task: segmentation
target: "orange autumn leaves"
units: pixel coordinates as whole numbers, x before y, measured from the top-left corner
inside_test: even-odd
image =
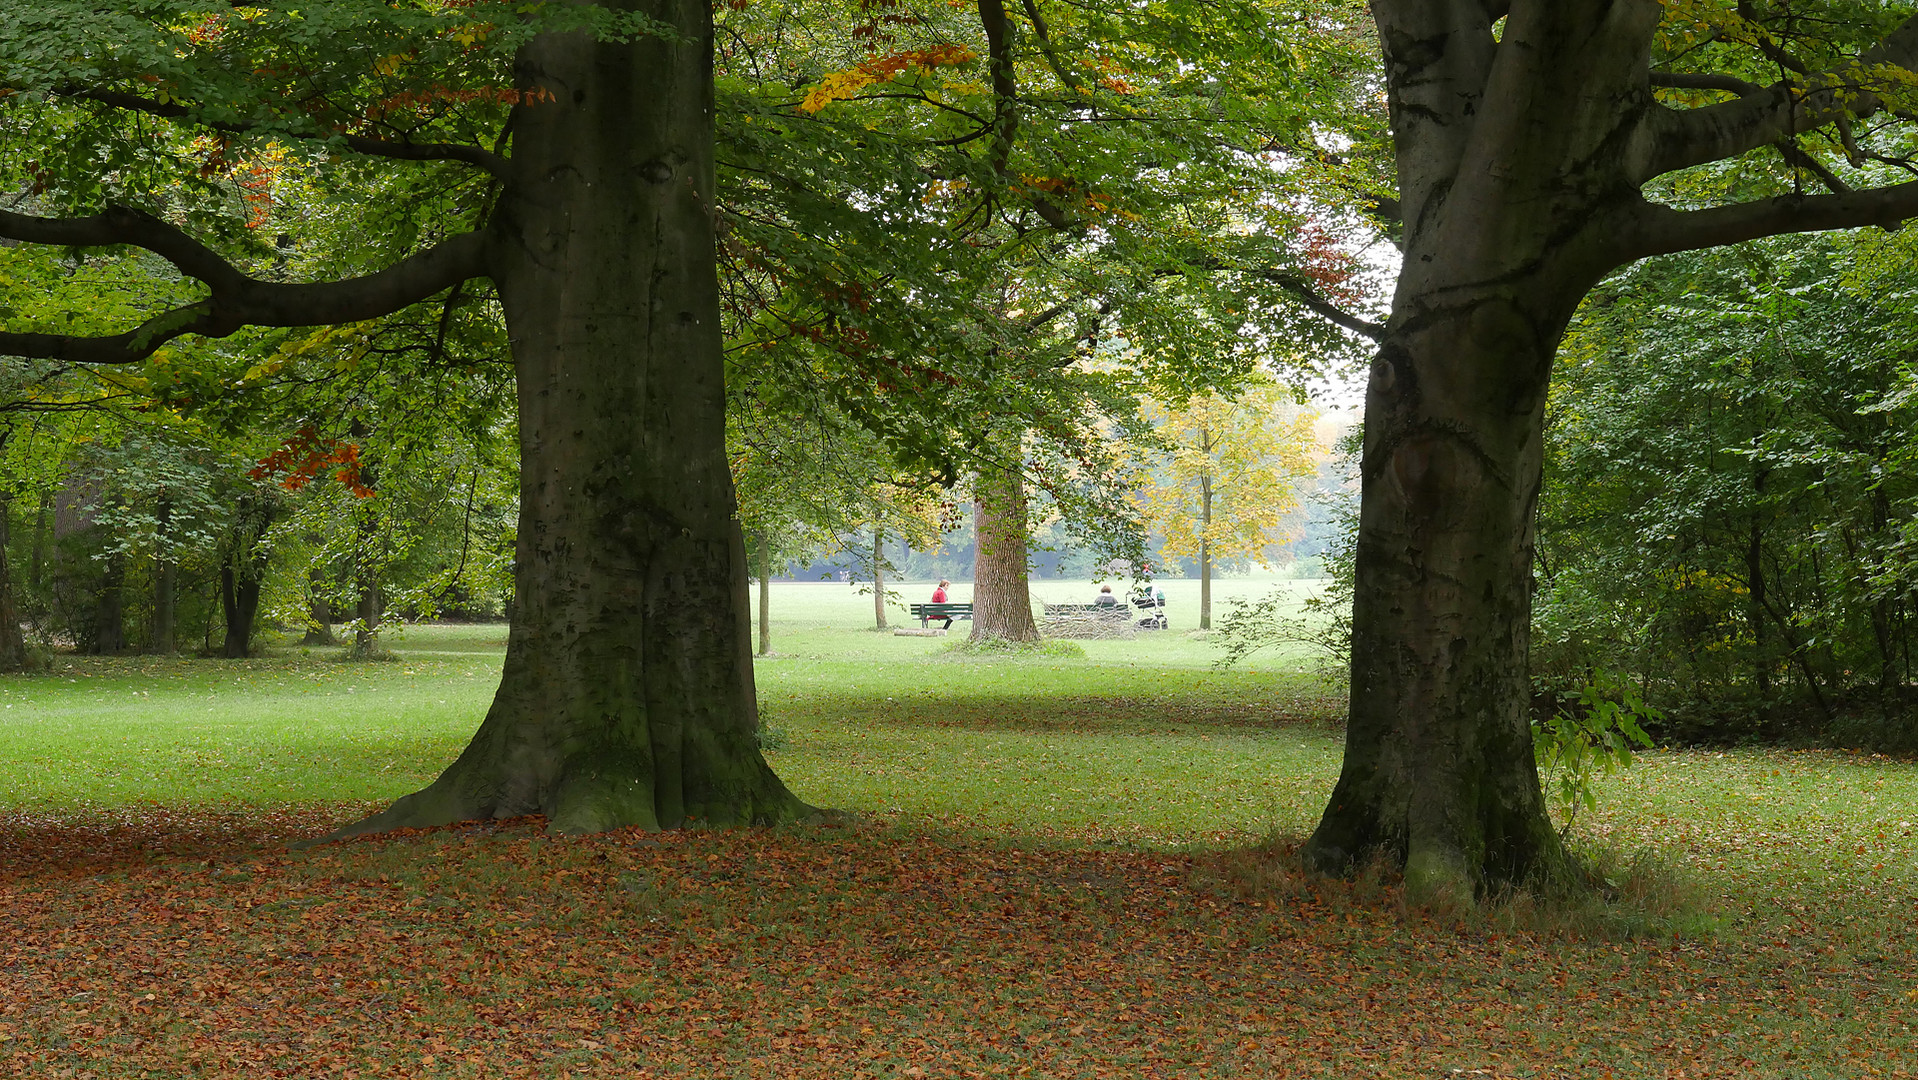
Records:
[[[936,68],[968,63],[979,58],[976,53],[962,46],[942,44],[927,49],[909,50],[870,60],[853,68],[828,74],[797,106],[803,113],[817,113],[833,101],[849,99],[865,87],[894,79],[908,72],[927,73]]]

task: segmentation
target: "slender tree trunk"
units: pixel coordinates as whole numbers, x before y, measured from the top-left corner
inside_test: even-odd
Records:
[[[883,529],[875,527],[872,562],[876,629],[883,630],[887,628],[884,577]]]
[[[986,469],[978,476],[975,505],[976,548],[974,574],[973,625],[970,640],[1002,639],[1026,643],[1041,640],[1033,615],[1029,590],[1027,508],[1022,476],[1016,467],[1009,469]]]
[[[116,550],[108,553],[104,560],[94,613],[94,629],[93,652],[98,655],[117,655],[125,650],[124,601],[125,556]],[[111,500],[111,505],[118,505],[119,499]]]
[[[176,617],[177,563],[165,554],[163,546],[162,553],[156,556],[153,589],[153,608],[149,648],[152,653],[168,655],[176,651]],[[164,546],[169,533],[171,518],[171,503],[163,494],[158,500],[157,515],[159,535]]]
[[[241,499],[240,521],[234,543],[221,565],[221,594],[226,627],[221,656],[230,659],[249,657],[264,582],[270,563],[270,553],[263,541],[277,509],[264,497],[248,496]]]
[[[1753,686],[1757,707],[1762,718],[1768,709],[1771,693],[1771,675],[1766,611],[1766,577],[1763,565],[1763,531],[1758,513],[1754,510],[1749,521],[1745,557],[1748,588],[1747,601],[1748,624],[1753,637]]]
[[[759,546],[758,599],[758,654],[764,656],[772,653],[769,607],[770,601],[770,577],[772,562],[770,545],[763,544]]]
[[[334,613],[326,592],[327,581],[325,575],[317,568],[308,571],[307,584],[308,606],[308,625],[301,643],[308,646],[331,645],[337,643],[330,626],[334,621]]]
[[[354,509],[356,534],[354,571],[357,590],[354,641],[351,655],[361,658],[374,658],[380,654],[379,634],[383,604],[380,579],[382,539],[374,495],[362,499]],[[376,489],[378,485],[376,469],[370,466],[361,469],[361,483],[368,489]]]
[[[1212,566],[1209,548],[1209,528],[1211,521],[1212,494],[1209,476],[1201,476],[1201,509],[1202,525],[1200,541],[1200,572],[1201,588],[1200,611],[1200,629],[1207,630],[1211,629],[1211,582]]]
[[[45,556],[51,524],[51,517],[55,494],[43,492],[38,502],[31,548],[27,586],[30,594],[35,597],[40,596],[44,583]]]
[[[353,649],[353,654],[361,659],[378,655],[382,612],[382,602],[380,586],[376,575],[369,570],[362,573],[355,611],[356,619]]]
[[[26,650],[19,617],[9,556],[12,499],[0,499],[0,671],[18,671],[26,667]]]
[[[515,609],[501,686],[473,742],[436,782],[343,833],[538,813],[558,832],[789,820],[807,811],[772,772],[758,750],[745,558],[724,446],[725,399],[714,249],[710,5],[704,0],[659,0],[642,8],[678,32],[615,45],[576,34],[538,36],[517,57],[516,82],[531,102],[515,111],[512,170],[491,229],[490,272],[499,289],[516,363],[522,462]]]

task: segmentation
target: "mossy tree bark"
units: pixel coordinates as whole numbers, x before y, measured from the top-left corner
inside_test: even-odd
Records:
[[[1577,304],[1602,275],[1636,258],[1785,232],[1895,221],[1918,212],[1918,186],[1780,198],[1684,213],[1646,201],[1641,185],[1671,170],[1738,155],[1877,105],[1846,78],[1813,74],[1767,89],[1715,74],[1652,74],[1647,65],[1663,10],[1657,0],[1372,1],[1386,63],[1404,230],[1404,266],[1367,389],[1349,718],[1344,769],[1305,854],[1315,866],[1338,871],[1380,848],[1402,863],[1414,895],[1466,895],[1553,869],[1564,856],[1542,803],[1527,718],[1532,517],[1541,477],[1543,408],[1554,351]],[[1737,92],[1737,101],[1680,111],[1653,98],[1653,83]],[[1908,65],[1918,53],[1918,20],[1908,21],[1867,59]]]
[[[541,35],[521,51],[516,82],[546,101],[516,110],[514,155],[485,256],[505,311],[517,369],[522,457],[516,603],[502,682],[484,723],[464,753],[435,783],[347,832],[541,813],[558,832],[587,832],[622,826],[734,825],[789,820],[808,810],[773,773],[758,750],[744,551],[724,447],[724,389],[714,245],[710,12],[705,0],[660,0],[638,6],[684,36],[611,45],[579,35]]]
[[[974,512],[976,540],[974,581],[972,642],[993,639],[1035,643],[1041,636],[1033,617],[1029,587],[1028,547],[1029,543],[1027,503],[1023,477],[1016,466],[983,468],[976,480]]]

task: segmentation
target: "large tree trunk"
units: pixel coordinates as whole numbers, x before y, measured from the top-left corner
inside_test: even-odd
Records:
[[[1032,614],[1028,575],[1028,548],[1027,505],[1021,472],[1016,467],[983,469],[976,480],[975,517],[976,549],[975,554],[972,640],[1000,639],[1034,643],[1041,638]]]
[[[516,362],[522,462],[515,609],[501,686],[475,739],[437,781],[344,833],[539,813],[557,832],[776,822],[807,812],[765,763],[758,746],[744,552],[724,447],[724,388],[714,249],[710,11],[706,0],[658,0],[643,9],[677,29],[680,40],[645,35],[628,44],[601,44],[577,34],[539,36],[518,57],[516,81],[530,102],[515,113],[512,172],[491,230],[489,270],[499,288]]]
[[[1469,898],[1477,891],[1552,870],[1564,857],[1541,796],[1530,733],[1528,660],[1534,511],[1541,475],[1543,410],[1553,354],[1575,307],[1592,284],[1619,262],[1612,209],[1635,204],[1635,189],[1621,189],[1619,151],[1607,138],[1645,103],[1638,35],[1658,20],[1657,4],[1632,3],[1607,15],[1596,5],[1529,5],[1530,21],[1507,23],[1502,49],[1479,5],[1375,3],[1385,50],[1406,226],[1403,270],[1367,390],[1353,625],[1350,713],[1343,771],[1305,854],[1322,869],[1343,870],[1377,849],[1402,864],[1413,896]]]

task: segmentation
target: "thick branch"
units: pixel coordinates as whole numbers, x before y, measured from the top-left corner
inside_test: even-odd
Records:
[[[1057,55],[1049,34],[1049,30],[1037,5],[1037,0],[1023,0],[1024,9],[1033,26],[1042,51],[1053,71],[1066,86],[1075,91],[1084,92],[1083,84],[1067,70]]]
[[[1845,194],[1853,190],[1821,162],[1792,142],[1785,142],[1778,145],[1781,156],[1794,167],[1813,173],[1832,193]]]
[[[507,158],[480,147],[454,143],[418,143],[380,139],[340,133],[304,133],[274,129],[271,135],[322,141],[337,139],[350,150],[364,155],[399,160],[420,161],[443,160],[464,162],[478,167],[502,179],[506,178]],[[193,110],[177,103],[156,102],[135,94],[78,87],[62,87],[54,91],[58,96],[90,101],[107,106],[169,119],[181,120],[230,134],[253,134],[267,131],[259,125],[195,119]]]
[[[1742,97],[1767,93],[1765,86],[1727,75],[1704,73],[1688,73],[1653,71],[1650,75],[1651,86],[1679,89],[1712,90],[1732,93]]]
[[[1271,270],[1245,271],[1278,286],[1295,297],[1309,309],[1331,322],[1375,342],[1383,340],[1386,328],[1381,325],[1361,318],[1343,310],[1322,296],[1301,278],[1295,275]]]
[[[978,11],[988,44],[988,63],[994,97],[992,170],[1005,182],[1011,183],[1010,158],[1020,121],[1013,46],[1013,28],[1001,0],[977,0]],[[1039,194],[1032,193],[1031,203],[1035,211],[1049,224],[1056,228],[1068,228],[1071,223],[1061,209]]]
[[[1909,219],[1918,216],[1918,180],[1883,188],[1820,196],[1793,195],[1697,211],[1681,211],[1645,203],[1637,214],[1634,243],[1626,257],[1634,258],[1721,246],[1774,235],[1874,226],[1893,230]]]
[[[1868,117],[1883,105],[1878,94],[1854,82],[1861,70],[1886,65],[1918,70],[1918,16],[1913,16],[1852,64],[1809,76],[1795,85],[1784,81],[1758,92],[1741,92],[1740,100],[1684,111],[1657,108],[1648,115],[1655,144],[1640,180],[1701,163],[1731,158],[1760,147],[1784,141],[1800,133],[1853,116]]]
[[[187,334],[221,338],[245,326],[300,326],[351,323],[391,314],[469,278],[485,274],[482,234],[462,234],[372,274],[337,282],[300,284],[271,283],[248,277],[218,255],[172,225],[137,210],[116,207],[89,218],[52,220],[0,211],[0,237],[25,242],[85,247],[129,244],[153,251],[210,288],[209,297],[157,315],[124,334],[99,337],[28,333],[0,333],[0,354],[94,364],[121,364],[142,361],[167,342]]]

